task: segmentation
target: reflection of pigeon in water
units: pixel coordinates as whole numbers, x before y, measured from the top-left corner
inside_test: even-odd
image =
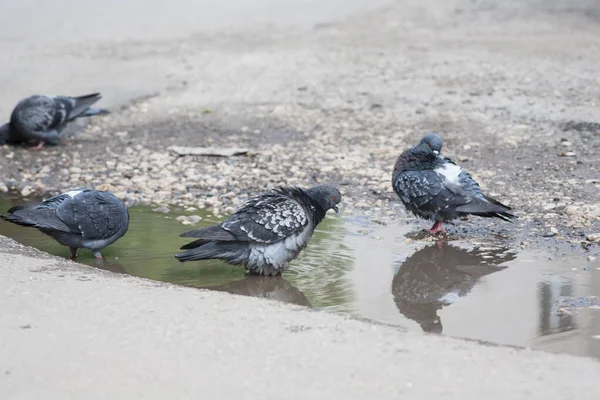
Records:
[[[235,213],[220,224],[206,228],[187,232],[179,236],[186,237],[193,237],[198,239],[181,247],[185,251],[175,255],[180,262],[197,260],[220,259],[236,265],[243,265],[251,273],[259,275],[278,275],[285,271],[290,263],[308,244],[316,227],[324,218],[328,210],[332,209],[338,212],[337,204],[341,201],[341,194],[334,186],[321,185],[309,189],[293,188],[281,188],[261,194],[249,200]]]
[[[505,268],[497,265],[515,259],[516,255],[508,252],[505,248],[486,250],[475,249],[468,251],[440,241],[434,245],[426,247],[416,252],[404,261],[393,280],[392,287],[392,293],[397,307],[404,316],[419,323],[424,331],[442,333],[441,321],[437,314],[437,310],[452,303],[458,299],[467,295],[481,277],[496,272]]]
[[[33,142],[38,145],[33,149],[40,150],[45,143],[56,144],[60,141],[60,134],[69,122],[79,117],[103,114],[108,114],[107,110],[91,108],[91,106],[101,98],[99,92],[78,97],[34,95],[20,101],[11,114],[10,122],[0,127],[0,144],[11,143]]]
[[[443,230],[442,226],[443,222],[455,219],[461,216],[470,214],[482,217],[496,217],[510,222],[515,216],[510,212],[511,208],[483,194],[477,182],[465,171],[449,159],[439,155],[443,145],[442,139],[434,132],[425,136],[417,146],[402,153],[398,158],[394,167],[392,179],[392,185],[394,190],[408,210],[417,216],[426,219],[435,221],[433,227],[427,231],[434,234]]]
[[[206,287],[206,289],[221,291],[246,296],[271,299],[287,303],[295,304],[303,306],[311,307],[310,302],[303,292],[290,284],[287,280],[280,276],[272,277],[268,277],[252,275],[246,275],[245,279],[240,280],[217,286]]]

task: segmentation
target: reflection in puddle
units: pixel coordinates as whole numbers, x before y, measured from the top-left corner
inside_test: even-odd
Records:
[[[481,277],[501,270],[505,268],[497,265],[504,262],[514,260],[516,256],[505,248],[489,250],[465,250],[442,241],[417,251],[403,262],[392,282],[392,293],[396,305],[401,313],[408,318],[417,322],[425,332],[442,333],[443,329],[442,323],[437,311],[463,297],[467,295],[476,284]]]
[[[576,329],[573,316],[572,314],[560,313],[558,309],[558,303],[561,297],[566,296],[572,296],[573,292],[572,281],[566,280],[557,277],[548,281],[538,283],[540,307],[542,311],[540,314],[539,331],[540,336],[549,335]]]
[[[539,252],[523,251],[516,253],[509,249],[457,241],[432,243],[408,240],[407,236],[415,227],[405,225],[385,226],[372,223],[368,218],[329,216],[320,224],[309,245],[290,266],[290,270],[281,278],[247,276],[241,268],[215,260],[181,264],[172,256],[185,241],[177,236],[190,228],[175,220],[181,211],[162,214],[145,207],[134,207],[130,209],[131,221],[128,233],[104,251],[106,260],[98,264],[90,252],[82,251],[79,262],[116,272],[188,286],[276,300],[333,312],[339,312],[385,322],[413,330],[441,333],[452,336],[469,338],[600,358],[600,310],[581,308],[572,313],[561,313],[557,302],[563,297],[588,298],[600,295],[600,262],[587,262],[581,255],[558,259]],[[67,258],[70,251],[40,232],[0,221],[0,233],[55,255]],[[194,227],[203,227],[217,222],[214,218],[200,211],[194,211],[204,219]],[[0,198],[0,210],[6,210],[13,204]]]
[[[226,292],[239,295],[247,296],[270,299],[302,306],[311,307],[310,302],[304,293],[297,288],[293,286],[283,277],[270,277],[246,275],[243,279],[220,285],[206,287],[196,286],[199,288],[205,288],[213,290]]]

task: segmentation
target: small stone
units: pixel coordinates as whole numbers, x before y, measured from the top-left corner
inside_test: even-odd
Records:
[[[554,227],[550,227],[548,231],[546,231],[543,235],[543,237],[552,237],[557,235],[558,234],[558,230]]]
[[[587,235],[586,239],[591,242],[596,243],[600,243],[600,233],[595,233]]]
[[[190,215],[192,216],[188,216],[188,221],[191,223],[197,223],[201,221],[202,219],[203,218],[198,215]]]
[[[575,157],[577,153],[570,151],[567,152],[562,152],[558,154],[559,156],[564,157]]]
[[[26,197],[33,193],[33,188],[30,186],[25,186],[21,191],[21,195],[24,197]]]
[[[574,205],[569,205],[564,208],[564,214],[572,216],[578,216],[583,214],[583,211],[581,207],[573,206]]]
[[[587,261],[591,262],[596,261],[597,258],[593,256],[589,255],[588,257],[587,255]]]

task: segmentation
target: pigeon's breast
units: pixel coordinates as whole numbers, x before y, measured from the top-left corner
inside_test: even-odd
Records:
[[[250,256],[252,263],[258,266],[268,265],[280,268],[287,266],[287,263],[296,258],[300,252],[309,243],[313,230],[312,224],[300,232],[293,234],[282,240],[268,245],[262,244],[253,245],[251,249]]]

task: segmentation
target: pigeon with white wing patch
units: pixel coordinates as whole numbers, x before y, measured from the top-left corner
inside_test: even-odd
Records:
[[[434,133],[424,136],[418,145],[402,153],[397,159],[392,176],[392,185],[394,190],[407,209],[417,216],[426,219],[435,221],[433,227],[427,231],[434,234],[443,231],[442,225],[445,221],[449,221],[468,214],[484,217],[493,217],[502,219],[509,222],[515,217],[510,207],[504,205],[492,198],[483,194],[477,182],[465,171],[449,159],[440,155],[443,144],[441,137]]]
[[[337,204],[341,201],[341,194],[334,186],[322,185],[307,189],[292,187],[284,187],[261,194],[249,200],[235,213],[220,224],[206,228],[187,232],[180,236],[199,238],[180,248],[185,251],[175,255],[180,262],[197,260],[220,259],[235,265],[243,265],[251,274],[264,275],[280,275],[308,244],[316,227],[324,218],[328,210],[332,209],[338,212]]]
[[[10,118],[10,122],[0,127],[0,144],[32,143],[37,145],[32,149],[39,150],[46,144],[57,144],[61,138],[61,133],[68,123],[77,118],[110,113],[106,110],[90,107],[102,97],[99,93],[91,94],[77,97],[61,96],[34,95],[20,101],[13,110]]]
[[[0,216],[4,220],[23,226],[33,227],[52,237],[61,244],[70,248],[72,260],[76,258],[77,248],[86,248],[92,251],[97,258],[102,258],[100,251],[120,238],[127,232],[129,224],[129,216],[127,208],[119,199],[109,192],[85,189],[78,189],[54,196],[36,205],[15,206],[8,210],[8,214]]]

